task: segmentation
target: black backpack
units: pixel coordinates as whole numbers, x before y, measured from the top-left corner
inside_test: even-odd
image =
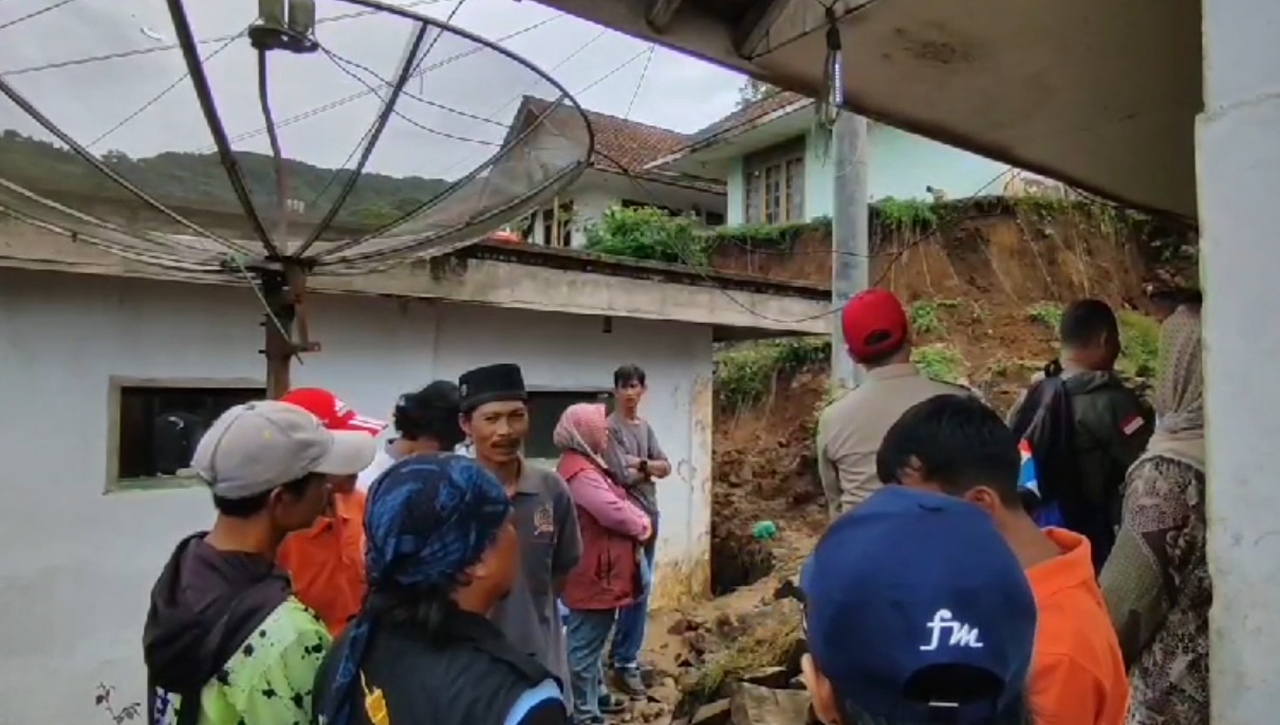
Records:
[[[1032,385],[1010,427],[1018,438],[1029,445],[1036,469],[1039,496],[1023,502],[1036,506],[1057,503],[1065,517],[1070,519],[1072,514],[1079,512],[1081,504],[1078,465],[1075,450],[1075,421],[1072,403],[1063,378],[1061,366],[1056,361],[1046,366],[1043,379]]]

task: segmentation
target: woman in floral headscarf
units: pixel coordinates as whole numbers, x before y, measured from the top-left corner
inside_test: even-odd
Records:
[[[561,599],[569,610],[567,625],[569,666],[575,724],[584,725],[603,723],[603,713],[621,711],[625,704],[603,686],[602,657],[619,608],[632,604],[645,587],[640,544],[651,535],[651,520],[612,478],[604,458],[609,442],[606,408],[601,404],[579,403],[566,408],[553,433],[554,443],[562,452],[556,471],[566,480],[577,509],[583,549],[580,563],[570,572]]]
[[[1101,574],[1101,584],[1130,672],[1132,693],[1128,725],[1205,725],[1209,722],[1208,615],[1213,598],[1206,557],[1204,398],[1199,309],[1185,304],[1163,322],[1161,336],[1161,366],[1155,389],[1157,428],[1144,453],[1127,474],[1122,523],[1115,547]]]

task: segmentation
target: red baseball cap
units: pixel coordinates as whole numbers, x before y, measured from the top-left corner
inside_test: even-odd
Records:
[[[331,392],[323,389],[315,388],[300,388],[289,391],[282,397],[280,401],[303,408],[319,419],[322,425],[328,430],[365,432],[376,436],[387,427],[387,423],[359,415]]]
[[[849,299],[842,311],[841,323],[843,336],[850,354],[855,361],[861,362],[881,358],[891,354],[901,347],[908,337],[909,325],[906,313],[899,299],[889,290],[873,288],[861,292]]]

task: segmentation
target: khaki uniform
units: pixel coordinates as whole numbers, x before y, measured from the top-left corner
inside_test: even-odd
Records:
[[[861,384],[827,407],[820,416],[817,433],[817,456],[820,475],[832,518],[855,507],[881,486],[876,470],[876,456],[887,430],[913,405],[938,395],[951,394],[974,395],[968,388],[926,378],[913,363],[900,363],[869,370]]]

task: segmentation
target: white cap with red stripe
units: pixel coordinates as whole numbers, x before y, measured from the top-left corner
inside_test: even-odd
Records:
[[[320,388],[300,388],[287,392],[280,401],[303,408],[319,419],[325,428],[331,430],[360,431],[376,436],[388,426],[386,422],[359,415],[331,392]]]

